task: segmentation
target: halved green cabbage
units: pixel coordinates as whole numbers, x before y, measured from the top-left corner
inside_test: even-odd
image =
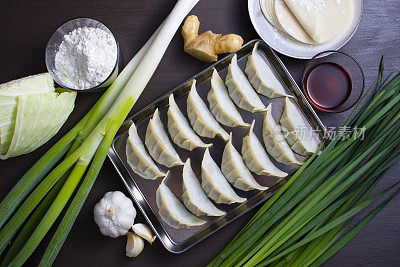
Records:
[[[18,98],[16,97],[4,96],[0,96],[0,156],[7,152],[9,145],[10,145],[16,118],[18,102]]]
[[[53,92],[55,91],[54,82],[50,74],[48,73],[41,74],[35,75],[19,79],[8,82],[0,85],[0,96],[18,96],[28,94],[33,94]]]
[[[48,73],[45,73],[9,82],[0,86],[0,159],[5,159],[28,153],[33,151],[42,145],[57,133],[68,117],[73,109],[76,96],[76,92],[64,92],[60,93],[56,92],[52,78]]]

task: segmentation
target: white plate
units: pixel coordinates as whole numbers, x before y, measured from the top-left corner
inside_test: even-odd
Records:
[[[255,29],[260,36],[267,44],[280,53],[294,58],[305,59],[309,59],[321,52],[329,50],[337,50],[344,46],[349,41],[356,31],[362,16],[363,4],[363,0],[354,0],[356,6],[354,19],[350,28],[342,37],[328,43],[320,45],[311,45],[302,43],[289,37],[271,25],[264,16],[260,6],[260,0],[248,0],[248,7],[250,18]]]

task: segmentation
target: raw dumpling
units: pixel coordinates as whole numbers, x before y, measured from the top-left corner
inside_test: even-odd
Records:
[[[296,159],[295,155],[289,146],[285,139],[281,131],[280,125],[277,125],[272,115],[272,103],[267,108],[266,115],[264,119],[263,128],[263,138],[267,152],[278,162],[288,165],[293,164],[300,165],[304,163]]]
[[[165,131],[163,124],[160,118],[158,109],[156,109],[152,119],[150,119],[146,132],[145,141],[146,146],[150,154],[158,163],[168,167],[171,167],[184,164],[181,160],[179,156],[176,151],[172,145],[166,132]]]
[[[164,181],[167,177],[163,179],[156,192],[156,201],[158,208],[158,212],[161,217],[166,223],[172,227],[177,229],[186,227],[187,228],[195,226],[203,225],[206,221],[200,219],[195,216],[189,212],[181,202],[167,186]]]
[[[173,141],[180,147],[187,150],[191,151],[196,148],[201,147],[205,148],[211,146],[211,144],[205,144],[197,135],[193,130],[189,124],[185,117],[175,102],[173,94],[171,94],[169,98],[169,108],[167,113],[168,115],[168,130]]]
[[[220,125],[215,119],[212,114],[208,109],[206,105],[197,93],[195,79],[193,81],[190,92],[187,99],[187,111],[190,122],[195,132],[202,137],[213,138],[217,135],[220,135],[225,141],[229,140],[229,135]]]
[[[254,120],[250,128],[249,133],[243,140],[242,149],[242,155],[245,163],[248,168],[255,173],[259,175],[264,175],[278,177],[286,177],[288,174],[280,170],[272,163],[262,145],[253,131],[255,121]]]
[[[238,196],[228,182],[218,166],[212,158],[209,152],[209,149],[207,148],[204,154],[201,166],[202,174],[201,173],[202,183],[202,187],[206,194],[217,203],[222,203],[226,204],[239,203],[246,201],[246,198],[242,198]]]
[[[208,94],[207,97],[209,104],[211,113],[213,114],[217,121],[224,125],[231,127],[242,126],[250,126],[250,124],[244,122],[240,114],[232,101],[229,96],[228,91],[223,81],[216,70],[214,68],[211,83],[211,89]]]
[[[258,43],[256,43],[253,49],[252,53],[248,58],[245,71],[251,84],[256,90],[257,92],[270,98],[275,98],[284,96],[288,96],[285,91],[282,85],[278,80],[270,66],[264,60],[257,49],[258,47]]]
[[[129,136],[127,139],[126,151],[127,161],[129,165],[135,173],[146,179],[154,179],[165,176],[166,174],[160,171],[158,167],[150,156],[147,152],[139,136],[138,136],[136,127],[133,122],[129,129]]]
[[[232,144],[232,138],[226,145],[223,154],[221,166],[221,170],[229,182],[235,187],[241,190],[247,191],[255,189],[261,190],[265,190],[269,188],[259,185],[250,172],[243,161],[242,157]]]
[[[209,200],[207,196],[203,190],[199,181],[196,176],[191,167],[191,162],[189,158],[185,164],[183,168],[183,181],[182,185],[183,189],[183,194],[182,196],[184,204],[189,211],[198,216],[206,215],[209,216],[221,216],[226,214],[226,212],[220,210]]]
[[[237,63],[237,56],[235,53],[228,68],[228,73],[226,79],[226,84],[228,88],[229,94],[232,99],[238,107],[251,112],[258,112],[265,111],[265,107],[261,100],[247,79],[245,75],[239,67]]]
[[[309,128],[307,123],[303,117],[300,112],[292,102],[287,97],[285,100],[285,107],[282,115],[280,120],[281,126],[287,130],[286,139],[293,151],[301,155],[306,156],[310,156],[314,154],[317,150],[320,144]]]

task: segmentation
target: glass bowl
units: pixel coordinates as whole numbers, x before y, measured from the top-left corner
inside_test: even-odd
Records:
[[[360,100],[364,90],[365,82],[364,74],[361,67],[354,58],[342,52],[332,50],[328,50],[320,53],[313,57],[307,64],[303,72],[302,81],[303,85],[302,90],[307,99],[311,105],[321,111],[331,113],[338,113],[346,111],[354,107],[359,100]],[[315,96],[318,96],[325,101],[329,98],[333,98],[333,95],[337,96],[337,101],[342,100],[334,106],[322,105]],[[320,77],[320,80],[311,80],[311,76],[318,66],[325,67],[324,72],[325,77]],[[345,76],[349,91],[338,92],[341,84],[339,84],[340,79],[343,83]],[[318,92],[314,93],[311,89],[313,84],[315,88],[318,81]],[[321,70],[320,75],[322,75],[322,67],[318,69]],[[342,73],[344,77],[339,77]],[[317,77],[312,79],[319,79]]]
[[[53,34],[47,44],[45,54],[45,60],[47,69],[57,84],[66,89],[81,92],[98,92],[103,90],[113,82],[116,78],[118,74],[119,69],[120,57],[120,52],[119,45],[116,39],[110,30],[102,23],[93,19],[87,18],[79,18],[68,21],[59,27]],[[111,35],[115,41],[117,46],[117,56],[115,64],[113,69],[106,79],[99,84],[94,87],[82,89],[72,88],[64,84],[63,83],[55,72],[55,57],[57,52],[60,45],[63,40],[64,36],[68,34],[75,29],[83,27],[90,27],[102,29]]]

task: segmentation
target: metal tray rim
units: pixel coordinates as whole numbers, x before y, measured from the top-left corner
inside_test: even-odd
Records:
[[[246,202],[253,201],[252,205],[247,207],[244,211],[238,212],[227,219],[224,217],[217,221],[215,229],[209,231],[194,242],[190,242],[186,241],[182,243],[177,243],[172,240],[153,212],[150,206],[133,179],[131,179],[130,175],[115,149],[114,144],[119,137],[126,132],[133,121],[150,110],[154,110],[155,105],[161,103],[167,99],[169,95],[190,84],[190,82],[208,71],[215,67],[218,71],[221,63],[232,57],[235,53],[231,53],[190,78],[142,109],[126,120],[120,128],[116,136],[108,153],[108,156],[128,191],[154,232],[158,237],[165,248],[172,253],[182,253],[217,231],[224,227],[235,220],[242,215],[250,211],[264,202],[283,186],[290,177],[283,178],[274,184],[268,191],[259,193],[252,199]],[[289,89],[288,82],[301,102],[297,101],[300,106],[304,105],[303,109],[306,108],[317,124],[312,127],[321,127],[320,138],[326,144],[323,134],[327,130],[316,113],[308,102],[286,67],[276,54],[263,40],[255,39],[245,44],[241,50],[236,53],[240,53],[243,49],[255,45],[255,43],[260,42],[259,48],[263,49],[263,52],[266,48],[270,51],[267,51],[282,70],[285,77],[289,81],[285,81],[281,75],[279,74],[286,85]]]

